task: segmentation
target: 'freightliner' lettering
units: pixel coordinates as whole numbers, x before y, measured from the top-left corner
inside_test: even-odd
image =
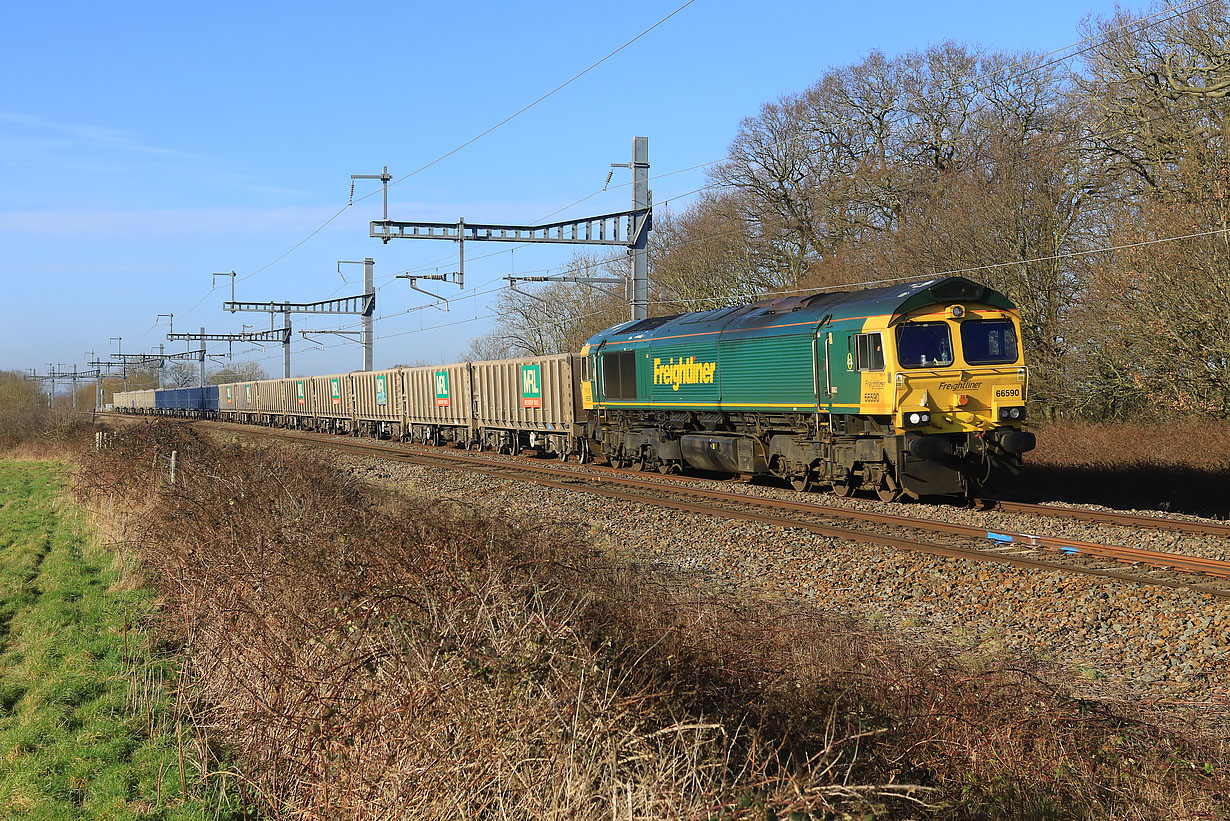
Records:
[[[713,384],[716,367],[716,362],[697,362],[695,357],[681,358],[677,361],[672,356],[665,365],[660,358],[654,358],[653,381],[655,385],[671,385],[673,390],[678,390],[681,385],[704,384]]]

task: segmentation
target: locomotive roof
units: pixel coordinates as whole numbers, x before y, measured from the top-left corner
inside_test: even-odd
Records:
[[[927,305],[957,302],[973,302],[1009,309],[1015,307],[1007,297],[985,286],[962,277],[945,277],[852,291],[834,291],[798,296],[781,297],[733,307],[629,321],[598,332],[587,344],[596,345],[603,341],[629,341],[678,334],[696,334],[716,331],[781,326],[785,318],[790,324],[814,322],[818,323],[827,317],[837,321],[849,318],[886,315],[891,317],[890,324],[900,315]]]

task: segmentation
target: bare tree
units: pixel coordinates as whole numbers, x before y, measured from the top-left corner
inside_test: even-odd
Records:
[[[1082,86],[1091,101],[1089,149],[1104,162],[1121,195],[1132,195],[1155,189],[1172,187],[1177,181],[1172,173],[1184,158],[1211,170],[1224,165],[1226,108],[1220,99],[1230,84],[1230,27],[1226,0],[1210,0],[1179,14],[1172,14],[1145,24],[1140,15],[1120,8],[1112,17],[1085,23],[1086,33],[1095,38]],[[1156,5],[1150,9],[1154,16],[1164,8]]]
[[[37,383],[27,379],[18,371],[0,371],[0,451],[19,443],[42,428],[48,415],[47,398]]]
[[[484,361],[501,359],[513,356],[514,352],[506,339],[500,336],[498,330],[471,339],[466,353],[463,358],[467,361]]]
[[[710,309],[753,301],[778,284],[763,264],[764,247],[758,247],[754,234],[756,226],[745,219],[733,195],[711,194],[699,200],[677,215],[665,210],[655,214],[654,232],[651,238],[651,300],[656,313],[672,313]]]
[[[176,388],[193,387],[198,384],[200,373],[199,364],[185,361],[174,361],[164,367],[162,378],[164,386]]]
[[[232,364],[207,374],[207,383],[212,385],[262,380],[268,378],[265,369],[257,362],[232,363]]]
[[[144,366],[134,367],[130,366],[127,370],[127,387],[129,391],[154,389],[159,386],[159,368],[151,366]]]
[[[1183,197],[1152,196],[1139,202],[1120,202],[1111,239],[1120,249],[1099,259],[1093,271],[1083,327],[1090,336],[1090,357],[1098,369],[1084,380],[1093,413],[1122,416],[1144,411],[1153,416],[1178,415],[1230,419],[1230,327],[1225,318],[1230,312],[1230,236],[1222,234],[1140,246],[1152,240],[1204,232],[1216,203],[1191,203]]]
[[[609,285],[589,285],[565,282],[555,282],[540,286],[524,286],[524,290],[506,290],[498,301],[496,328],[483,345],[521,355],[545,355],[578,350],[597,331],[627,319],[627,299],[622,291],[611,291]],[[615,276],[628,274],[622,257],[609,260],[577,254],[567,268],[567,274]]]

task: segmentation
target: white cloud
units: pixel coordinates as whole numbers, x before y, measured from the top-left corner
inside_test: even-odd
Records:
[[[145,144],[131,134],[106,127],[87,124],[61,123],[48,120],[37,116],[8,111],[0,111],[0,123],[45,132],[68,136],[82,142],[105,148],[109,148],[170,158],[181,158],[202,159],[195,155],[175,149]]]

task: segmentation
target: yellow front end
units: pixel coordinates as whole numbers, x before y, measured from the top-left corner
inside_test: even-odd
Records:
[[[955,368],[921,372],[897,372],[895,379],[895,427],[897,431],[920,430],[919,426],[910,424],[909,414],[922,410],[930,413],[930,424],[920,429],[933,433],[979,431],[1003,426],[1020,427],[1024,416],[1024,404],[1027,393],[1027,368],[1021,367],[964,366]]]
[[[864,399],[879,398],[877,410],[892,414],[895,432],[942,433],[980,432],[1003,427],[1021,428],[1028,388],[1028,374],[1020,349],[1020,321],[1017,312],[982,306],[948,306],[903,316],[884,334],[886,361],[892,363],[885,374],[864,374]],[[927,344],[917,342],[924,335]],[[878,384],[866,385],[869,378]]]

